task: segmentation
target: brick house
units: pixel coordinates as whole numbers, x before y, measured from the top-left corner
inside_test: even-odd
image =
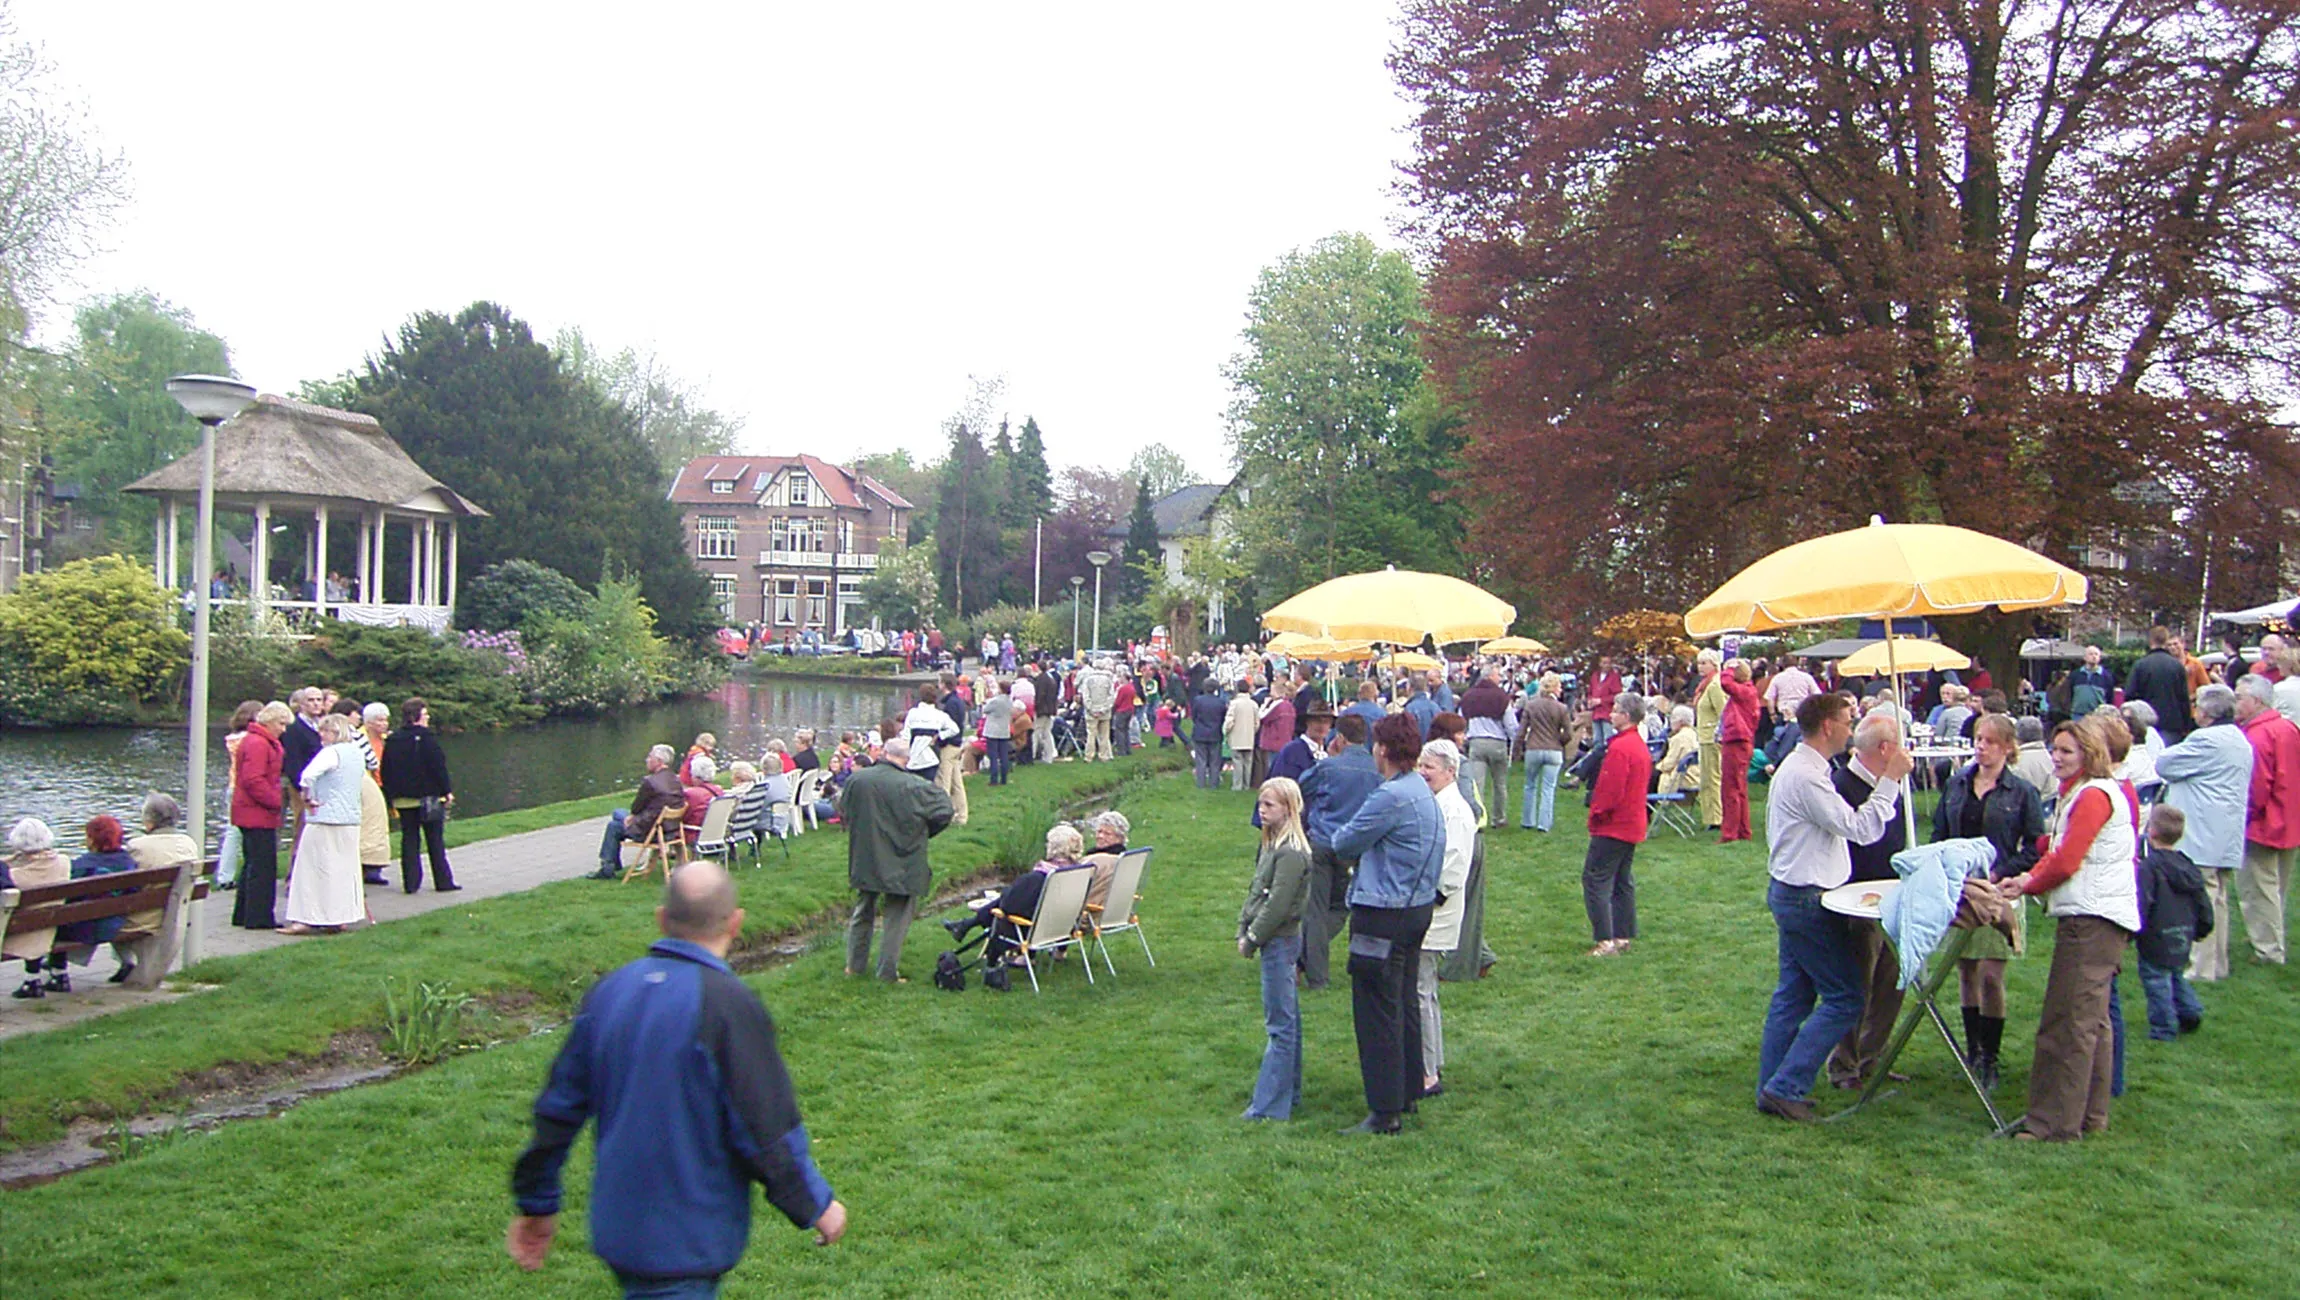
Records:
[[[698,457],[680,469],[668,496],[679,509],[689,554],[711,581],[722,616],[732,625],[763,624],[772,634],[814,628],[831,638],[863,620],[859,608],[861,582],[876,570],[881,543],[891,537],[897,546],[906,542],[911,502],[871,477],[811,456],[727,456]]]

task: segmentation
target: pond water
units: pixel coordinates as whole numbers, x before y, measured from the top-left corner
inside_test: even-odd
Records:
[[[786,740],[801,726],[829,732],[872,727],[897,709],[903,686],[746,677],[732,681],[710,694],[594,718],[558,720],[514,730],[446,735],[443,739],[460,815],[475,815],[631,789],[643,774],[644,753],[654,742],[673,744],[682,754],[699,731],[716,733],[723,755],[757,756],[770,736]],[[0,730],[0,834],[20,816],[40,816],[75,844],[85,820],[100,813],[113,813],[133,829],[145,793],[157,789],[183,797],[187,759],[181,730],[115,728],[54,731]],[[223,732],[216,731],[208,764],[210,827],[220,826],[225,812]]]

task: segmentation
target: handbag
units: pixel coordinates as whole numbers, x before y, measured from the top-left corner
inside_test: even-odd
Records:
[[[445,798],[438,796],[423,796],[420,800],[419,807],[420,821],[426,825],[443,825],[447,817],[447,804]]]

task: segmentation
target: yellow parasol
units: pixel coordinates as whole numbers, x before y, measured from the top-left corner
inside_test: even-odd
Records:
[[[1881,641],[1869,645],[1840,661],[1838,667],[1841,673],[1857,676],[1869,676],[1881,673],[1929,671],[1943,669],[1964,669],[1971,665],[1967,656],[1941,644],[1920,638],[1896,637],[1889,642]]]
[[[1444,665],[1440,660],[1423,653],[1412,651],[1395,651],[1382,656],[1383,662],[1393,670],[1421,671],[1442,669]]]
[[[1293,596],[1264,614],[1263,626],[1279,631],[1295,631],[1338,640],[1378,641],[1406,645],[1418,645],[1426,635],[1440,645],[1502,636],[1517,615],[1513,606],[1467,582],[1449,576],[1392,569],[1334,578]]]
[[[1314,642],[1316,638],[1297,632],[1281,632],[1269,639],[1263,647],[1266,651],[1291,656],[1298,654],[1297,647],[1306,642]]]
[[[1354,661],[1374,658],[1378,653],[1369,641],[1332,641],[1315,638],[1303,637],[1291,653],[1295,658],[1334,661]]]
[[[1991,606],[2008,611],[2085,603],[2089,584],[2081,573],[2008,541],[1950,525],[1886,524],[1874,517],[1870,525],[1794,544],[1761,559],[1727,581],[1685,616],[1686,630],[1697,639],[1850,618],[1909,618],[1977,613]]]
[[[1541,655],[1549,653],[1549,648],[1537,640],[1519,636],[1504,636],[1486,642],[1478,647],[1478,653],[1488,655]]]

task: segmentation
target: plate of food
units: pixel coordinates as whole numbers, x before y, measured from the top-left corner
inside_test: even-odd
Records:
[[[1852,882],[1824,892],[1821,902],[1826,909],[1845,915],[1875,919],[1880,918],[1883,900],[1900,887],[1901,882],[1897,880]]]

